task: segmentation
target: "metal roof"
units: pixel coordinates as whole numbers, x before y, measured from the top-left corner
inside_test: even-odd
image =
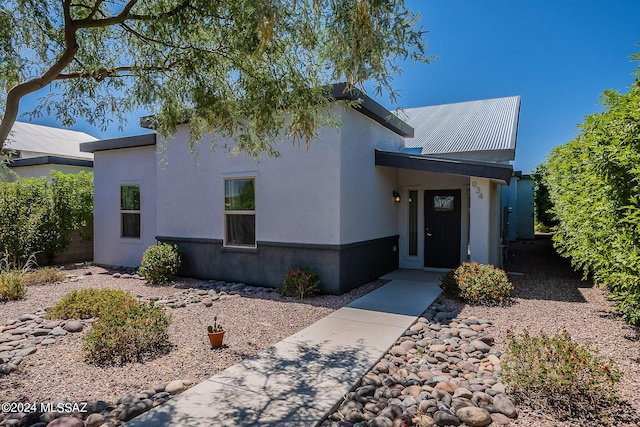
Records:
[[[96,141],[97,139],[87,133],[16,121],[13,126],[6,143],[4,147],[25,153],[25,157],[32,157],[46,155],[61,157],[84,159],[92,159],[93,155],[89,153],[80,152],[79,144],[83,142]]]
[[[408,152],[414,152],[417,147],[422,155],[443,155],[497,162],[514,160],[515,156],[516,140],[520,106],[520,96],[507,97],[405,109],[398,112],[398,116],[414,128],[414,138],[405,140],[405,146]]]

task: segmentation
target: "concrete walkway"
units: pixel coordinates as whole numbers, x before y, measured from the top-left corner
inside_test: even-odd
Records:
[[[274,346],[225,370],[127,423],[127,427],[188,426],[317,426],[385,353],[439,294],[438,279],[441,274],[418,271],[398,270],[382,277],[390,282],[282,341]]]

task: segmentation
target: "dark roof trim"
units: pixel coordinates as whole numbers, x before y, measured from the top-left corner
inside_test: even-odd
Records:
[[[102,140],[83,143],[80,144],[80,151],[94,153],[94,152],[139,147],[156,145],[156,133],[148,133],[144,134],[119,138]]]
[[[11,168],[43,165],[52,164],[71,166],[86,167],[93,168],[93,161],[91,160],[54,156],[41,156],[32,158],[16,159],[12,161],[7,165]]]
[[[347,83],[336,83],[331,86],[331,96],[337,100],[350,100],[354,101],[361,100],[360,104],[354,107],[358,111],[390,130],[403,137],[414,137],[414,129],[371,98],[357,89],[353,88],[347,92]]]
[[[404,137],[414,137],[414,129],[409,125],[400,119],[374,100],[356,88],[346,91],[347,86],[344,82],[330,85],[330,95],[336,100],[342,100],[361,101],[358,105],[354,106],[356,110],[397,134]],[[144,128],[153,129],[153,116],[140,117],[140,126]]]
[[[384,166],[433,172],[467,176],[481,177],[503,181],[507,184],[509,184],[513,171],[513,166],[509,164],[505,164],[438,157],[421,155],[416,155],[383,151],[375,149],[375,164],[378,166]]]

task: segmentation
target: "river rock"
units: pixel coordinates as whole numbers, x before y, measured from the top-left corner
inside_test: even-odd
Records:
[[[456,416],[464,423],[468,426],[473,427],[483,427],[489,425],[492,421],[491,415],[485,409],[474,407],[465,407],[456,411]]]
[[[80,332],[82,331],[84,326],[82,322],[73,320],[68,322],[67,323],[64,327],[64,329],[68,332],[75,333]]]
[[[515,418],[516,414],[516,408],[510,398],[503,394],[498,394],[493,397],[493,404],[499,411],[501,413],[510,418]]]
[[[184,391],[187,387],[182,380],[175,380],[170,382],[170,383],[166,385],[165,390],[168,393],[172,395],[180,393]]]

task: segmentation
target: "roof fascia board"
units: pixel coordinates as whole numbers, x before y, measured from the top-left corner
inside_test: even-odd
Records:
[[[144,134],[126,137],[110,139],[88,142],[80,144],[80,152],[88,152],[92,153],[101,151],[114,150],[128,148],[132,148],[156,145],[156,133],[149,133],[148,134]]]
[[[499,164],[487,162],[461,160],[430,156],[423,156],[400,153],[389,152],[375,149],[375,164],[378,166],[384,166],[440,173],[468,176],[483,177],[503,182],[508,185],[513,173],[513,166],[509,164]]]
[[[517,140],[518,129],[519,123],[519,118],[521,107],[521,97],[517,95],[517,101],[516,112],[514,115],[514,121],[512,127],[514,129],[512,137],[510,144],[513,148],[514,157],[515,159],[515,155]]]
[[[41,156],[39,157],[21,159],[16,159],[7,164],[11,168],[33,166],[52,164],[71,166],[86,167],[93,168],[93,161],[74,158],[70,158],[57,156]]]
[[[359,104],[353,107],[355,110],[372,119],[386,128],[403,137],[414,137],[414,129],[410,126],[374,100],[356,88],[347,89],[347,84],[343,82],[330,85],[329,90],[330,96],[336,100],[341,100],[360,101]],[[140,126],[144,128],[153,129],[153,116],[147,116],[140,119]]]
[[[414,137],[414,129],[364,93],[356,88],[347,89],[347,84],[343,82],[331,85],[331,96],[337,100],[342,100],[361,101],[358,105],[353,108],[390,130],[399,135],[405,137]]]

